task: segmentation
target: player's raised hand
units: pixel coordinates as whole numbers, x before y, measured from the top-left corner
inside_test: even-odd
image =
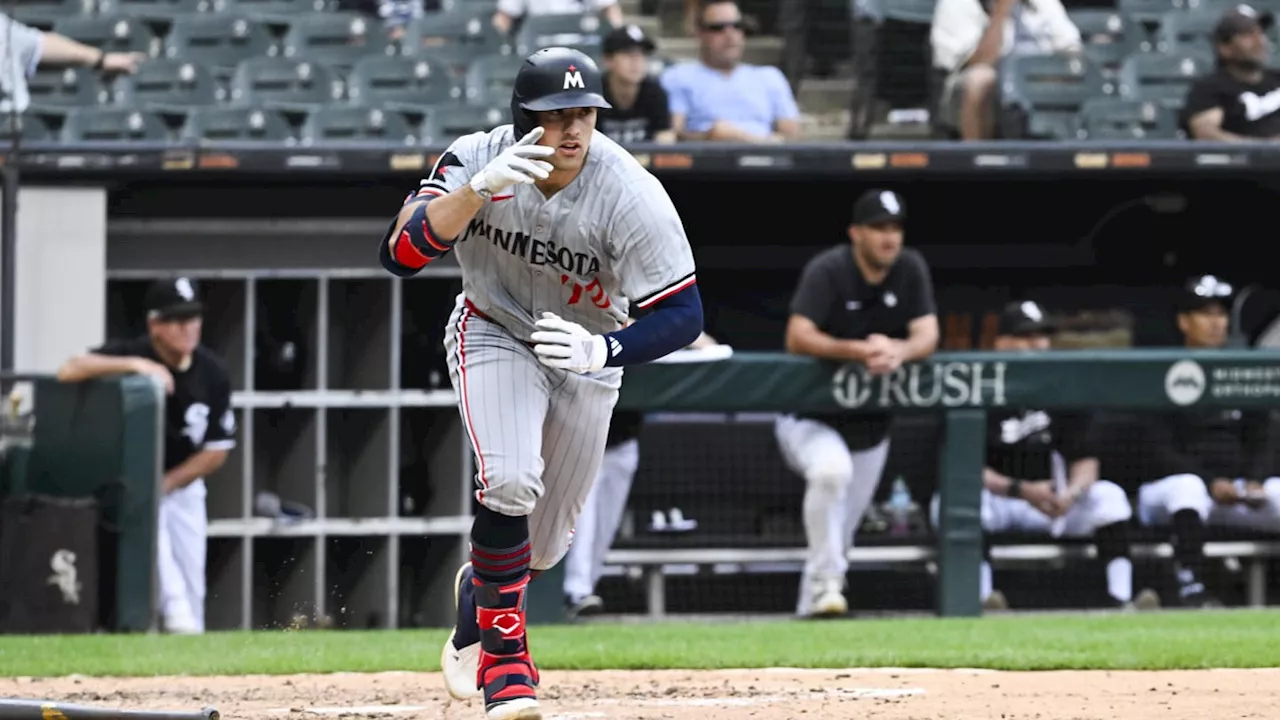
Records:
[[[477,194],[487,198],[517,184],[528,184],[548,177],[553,168],[549,163],[535,158],[551,156],[555,153],[555,148],[535,144],[542,136],[544,131],[542,127],[536,127],[517,142],[503,151],[471,179],[470,185]]]
[[[604,336],[592,334],[580,325],[563,319],[553,313],[545,312],[535,324],[538,329],[530,337],[535,344],[534,351],[541,363],[547,366],[579,373],[595,372],[603,368],[608,357]]]

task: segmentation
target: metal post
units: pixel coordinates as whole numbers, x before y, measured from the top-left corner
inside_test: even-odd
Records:
[[[16,225],[19,177],[15,155],[11,154],[0,169],[0,178],[3,182],[0,212],[0,371],[9,372],[15,370],[15,307]]]
[[[982,474],[984,461],[986,412],[980,409],[949,410],[945,417],[945,430],[940,478],[940,503],[938,613],[945,617],[971,617],[981,615],[981,603],[979,595],[979,578],[983,541],[980,519]]]

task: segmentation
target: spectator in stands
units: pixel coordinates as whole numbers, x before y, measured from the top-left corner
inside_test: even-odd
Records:
[[[493,25],[500,33],[509,34],[517,21],[527,16],[599,12],[612,27],[620,27],[624,22],[622,9],[617,0],[498,0],[496,10],[492,19]]]
[[[205,479],[221,468],[235,444],[236,420],[231,404],[231,384],[223,361],[200,342],[202,305],[193,282],[185,277],[155,282],[146,294],[147,333],[135,338],[114,340],[67,361],[57,371],[59,381],[78,382],[104,376],[134,373],[151,376],[166,389],[163,463],[157,524],[157,570],[164,627],[168,633],[199,634],[205,630],[207,523]]]
[[[893,191],[871,190],[856,200],[847,240],[817,255],[805,266],[791,302],[785,338],[786,351],[839,363],[860,363],[871,375],[891,374],[905,363],[924,358],[936,351],[939,335],[933,289],[926,261],[917,250],[902,247],[905,206]],[[774,429],[784,461],[807,482],[802,514],[809,546],[796,611],[802,617],[839,616],[847,611],[845,592],[848,549],[878,486],[888,452],[890,415],[877,413],[780,415]]]
[[[26,81],[39,67],[79,66],[96,70],[106,74],[133,73],[146,56],[142,53],[107,52],[81,43],[54,32],[42,31],[14,20],[4,13],[0,13],[0,44],[8,46],[3,54],[10,58],[13,72],[0,73],[0,112],[24,112],[31,101]]]
[[[1110,604],[1118,608],[1156,608],[1160,603],[1156,592],[1145,589],[1135,602],[1132,591],[1133,569],[1129,554],[1128,527],[1133,513],[1128,497],[1120,486],[1099,478],[1100,462],[1096,455],[1090,412],[1047,411],[1033,408],[1009,408],[989,411],[987,421],[986,461],[981,498],[981,523],[985,538],[1003,532],[1025,532],[1063,537],[1093,536],[1104,575]],[[1054,326],[1041,306],[1033,301],[1009,303],[1000,314],[993,349],[1006,352],[1041,352],[1049,349]],[[981,564],[980,593],[985,608],[995,610],[1008,609],[1005,594],[994,588],[989,557]],[[931,503],[934,526],[938,527],[938,496]],[[984,557],[990,547],[984,542]]]
[[[1266,67],[1269,56],[1269,45],[1264,32],[1274,21],[1269,13],[1259,14],[1247,5],[1240,5],[1227,10],[1216,25],[1213,34],[1217,64],[1215,71],[1198,79],[1188,90],[1181,117],[1184,130],[1193,140],[1242,141],[1280,138],[1280,72]]]
[[[675,141],[675,133],[672,129],[668,97],[658,80],[648,76],[649,55],[656,47],[637,25],[628,25],[616,29],[604,38],[603,49],[606,72],[603,78],[604,96],[613,108],[597,110],[597,129],[621,144],[648,142],[671,143]]]
[[[671,65],[662,75],[662,84],[669,95],[673,126],[680,139],[757,143],[795,141],[799,136],[799,111],[787,80],[777,67],[751,65],[742,62],[745,40],[741,14],[734,0],[705,0],[700,10],[698,32],[700,43],[700,60]]]
[[[938,104],[939,122],[945,127],[957,129],[962,140],[990,139],[994,136],[997,104],[998,68],[1000,60],[1009,55],[1046,54],[1081,51],[1081,35],[1068,16],[1060,0],[939,0],[935,8],[930,35],[933,66],[946,74]]]

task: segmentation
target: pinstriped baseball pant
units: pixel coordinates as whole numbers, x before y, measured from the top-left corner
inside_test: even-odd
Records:
[[[457,395],[461,419],[476,457],[476,498],[491,511],[513,516],[529,515],[532,570],[545,570],[554,566],[567,552],[575,523],[600,468],[613,409],[622,380],[622,369],[613,367],[587,376],[546,367],[539,362],[529,346],[466,305],[460,294],[446,329],[444,341],[451,381]]]

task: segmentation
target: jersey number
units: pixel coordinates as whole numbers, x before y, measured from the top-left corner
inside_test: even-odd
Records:
[[[193,446],[199,447],[203,444],[208,428],[210,409],[208,405],[201,403],[193,403],[186,411],[184,416],[185,426],[183,434],[191,440]]]
[[[597,278],[592,280],[586,287],[574,282],[571,295],[567,305],[575,305],[580,301],[584,293],[589,293],[591,302],[598,308],[605,309],[611,307],[611,301]],[[569,275],[561,275],[562,285],[568,284]]]

